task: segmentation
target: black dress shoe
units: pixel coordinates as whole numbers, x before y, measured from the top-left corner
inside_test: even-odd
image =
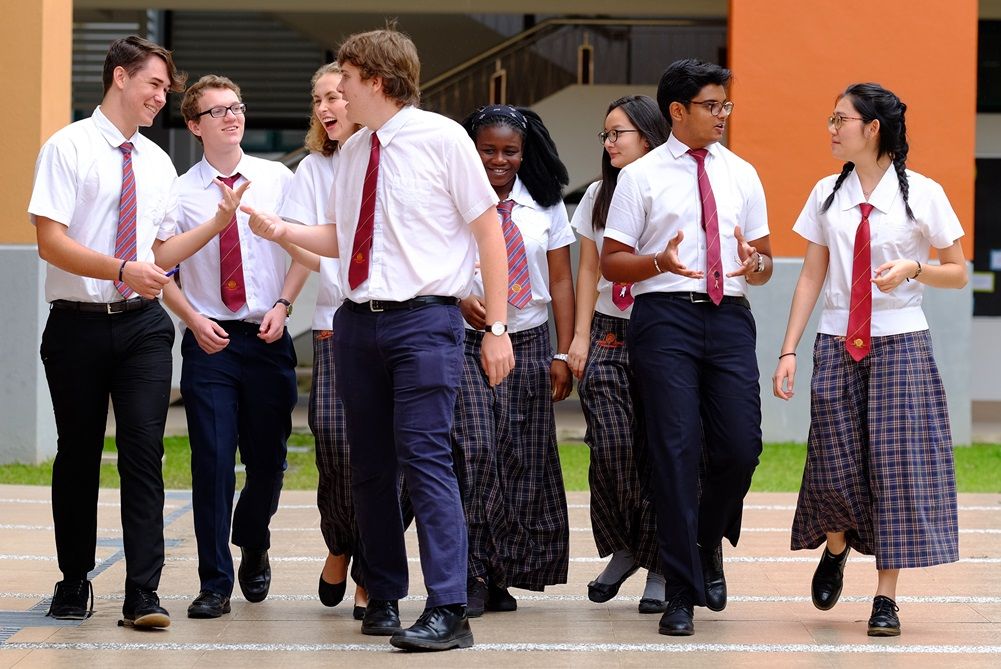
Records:
[[[230,602],[230,598],[215,592],[203,590],[199,594],[188,607],[187,612],[188,618],[197,619],[210,619],[217,618],[224,614],[230,613],[231,609]]]
[[[397,600],[387,600],[369,599],[362,621],[361,630],[363,634],[377,636],[392,636],[401,630],[398,606]]]
[[[660,634],[671,636],[689,636],[694,634],[693,607],[691,597],[687,594],[679,594],[671,597],[667,604],[667,608],[660,620],[659,629]]]
[[[347,579],[339,583],[332,584],[325,581],[321,575],[319,579],[318,590],[319,599],[324,606],[329,607],[334,607],[343,600],[346,590]]]
[[[170,623],[169,613],[160,606],[158,597],[155,591],[144,589],[127,590],[123,607],[123,619],[117,623],[121,626],[148,629],[169,627]]]
[[[363,620],[366,612],[366,606],[354,605],[352,615],[354,619],[359,621]]]
[[[899,609],[894,600],[884,596],[875,596],[871,616],[868,622],[868,628],[867,635],[872,637],[899,636],[901,632],[899,619],[896,613]]]
[[[56,583],[52,599],[46,615],[60,620],[83,620],[90,617],[93,612],[93,587],[89,580],[83,579],[68,579]]]
[[[469,578],[467,585],[467,597],[466,616],[469,618],[474,618],[482,616],[486,608],[486,604],[489,593],[487,585],[481,580],[474,578]]]
[[[596,580],[592,581],[588,584],[588,597],[590,601],[597,603],[603,603],[608,601],[616,596],[622,584],[639,569],[639,564],[634,564],[617,582],[610,584],[603,584]]]
[[[843,587],[843,572],[851,548],[847,547],[840,555],[834,555],[825,547],[820,561],[813,575],[811,589],[812,602],[816,608],[825,611],[833,608],[838,601]]]
[[[706,605],[712,611],[721,611],[725,609],[727,602],[727,590],[723,566],[722,545],[719,544],[709,550],[699,547],[703,574]]]
[[[639,603],[638,608],[638,612],[641,614],[649,614],[662,613],[667,610],[667,601],[651,598],[642,598]]]
[[[389,642],[395,647],[408,651],[441,651],[456,648],[468,648],[474,645],[473,637],[463,606],[440,606],[425,610],[414,625],[393,635]]]
[[[486,610],[493,612],[511,612],[517,610],[517,600],[512,596],[507,588],[501,588],[493,585],[488,585],[488,596],[486,602]]]
[[[254,603],[263,601],[268,595],[271,579],[271,572],[267,549],[257,550],[241,547],[241,562],[238,572],[238,578],[242,593],[248,602]]]

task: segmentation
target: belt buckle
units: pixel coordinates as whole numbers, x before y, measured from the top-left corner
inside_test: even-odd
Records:
[[[707,294],[705,299],[696,299],[699,293],[695,291],[689,291],[689,299],[691,303],[700,303],[711,302]]]
[[[385,311],[384,307],[382,306],[382,302],[377,300],[369,300],[369,308],[371,312],[376,313]]]
[[[115,302],[106,303],[107,315],[113,315],[121,312],[118,310],[114,309]]]

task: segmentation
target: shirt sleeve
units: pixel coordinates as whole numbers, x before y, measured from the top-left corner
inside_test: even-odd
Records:
[[[164,241],[176,235],[178,228],[179,205],[178,200],[178,191],[177,186],[179,182],[175,172],[174,177],[170,184],[164,211],[164,216],[159,225],[156,237],[159,240]],[[173,170],[172,164],[170,169]]]
[[[560,202],[555,205],[548,208],[547,212],[550,218],[550,229],[548,250],[553,250],[571,245],[577,240],[570,225],[565,203]]]
[[[753,241],[769,235],[769,230],[767,216],[767,209],[764,191],[759,177],[753,167],[748,167],[748,193],[742,218],[742,231],[744,238],[748,241]]]
[[[647,222],[647,212],[640,188],[633,170],[627,168],[620,172],[614,194],[610,204],[604,235],[605,239],[613,239],[634,248],[638,246],[639,241]]]
[[[597,192],[601,182],[594,182],[587,190],[575,210],[571,221],[571,225],[574,230],[583,237],[595,241],[592,217],[594,204]]]
[[[42,148],[36,161],[34,183],[28,209],[31,223],[36,225],[36,217],[40,216],[54,220],[69,227],[75,211],[77,198],[77,186],[78,178],[76,164],[71,150],[50,140]]]
[[[927,182],[928,186],[928,198],[925,211],[919,214],[919,224],[924,235],[936,249],[942,249],[950,246],[965,234],[961,224],[941,185],[929,179]]]
[[[828,243],[819,219],[823,180],[814,187],[793,227],[793,231],[808,241],[827,247]]]
[[[279,213],[284,218],[308,225],[316,225],[323,222],[317,220],[317,208],[315,204],[317,196],[316,172],[313,168],[314,162],[312,154],[305,158],[299,165],[294,175]]]
[[[443,145],[444,169],[446,173],[447,188],[460,215],[467,224],[472,222],[490,208],[495,207],[498,201],[495,193],[487,178],[485,169],[472,141],[458,125],[453,131],[447,134],[443,133]]]

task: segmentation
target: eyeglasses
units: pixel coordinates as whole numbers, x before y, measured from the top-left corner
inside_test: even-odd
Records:
[[[245,104],[241,103],[236,103],[229,106],[216,106],[200,113],[196,114],[196,118],[206,115],[209,115],[214,118],[221,118],[225,116],[228,111],[235,116],[244,114],[247,108]]]
[[[609,140],[612,144],[616,143],[620,135],[626,133],[639,132],[635,129],[612,129],[614,130],[599,132],[597,136],[602,144]]]
[[[731,101],[720,102],[716,101],[700,101],[690,100],[688,104],[701,105],[713,116],[718,116],[724,110],[726,117],[733,113],[734,103]]]
[[[846,120],[859,120],[864,121],[864,119],[860,117],[852,117],[834,114],[828,117],[827,120],[827,124],[828,128],[833,128],[838,131]]]

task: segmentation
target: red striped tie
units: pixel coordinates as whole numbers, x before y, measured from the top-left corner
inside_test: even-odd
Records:
[[[862,360],[868,353],[871,347],[872,277],[869,216],[873,209],[873,205],[863,202],[860,206],[862,217],[856,232],[852,270],[852,279],[849,315],[845,343],[849,355],[856,361]]]
[[[380,141],[374,132],[371,137],[370,157],[364,180],[358,226],[355,233],[348,273],[349,285],[352,289],[356,288],[369,277],[370,259],[373,237],[376,197],[376,189],[378,178],[380,155]]]
[[[518,228],[512,220],[513,200],[508,199],[498,203],[497,208],[501,218],[502,228],[505,239],[508,257],[509,285],[508,302],[516,308],[521,309],[528,304],[532,296],[532,289],[527,260],[527,255],[523,238]]]
[[[118,147],[123,155],[122,182],[119,209],[119,218],[115,246],[115,257],[120,260],[137,261],[136,229],[136,211],[137,205],[135,185],[131,154],[133,146],[130,142],[126,142]],[[123,297],[128,298],[133,294],[133,290],[126,284],[115,280],[114,284],[116,288]]]
[[[242,266],[242,255],[240,243],[240,235],[235,212],[230,222],[219,235],[220,269],[220,286],[222,302],[233,312],[238,312],[246,303],[246,293],[244,277]],[[232,189],[241,174],[237,173],[229,177],[220,177],[221,181]]]
[[[705,169],[705,160],[708,150],[703,148],[688,151],[697,162],[697,175],[702,211],[702,226],[705,231],[707,242],[707,263],[706,280],[707,292],[714,304],[719,305],[723,297],[723,283],[717,209],[710,181]]]

